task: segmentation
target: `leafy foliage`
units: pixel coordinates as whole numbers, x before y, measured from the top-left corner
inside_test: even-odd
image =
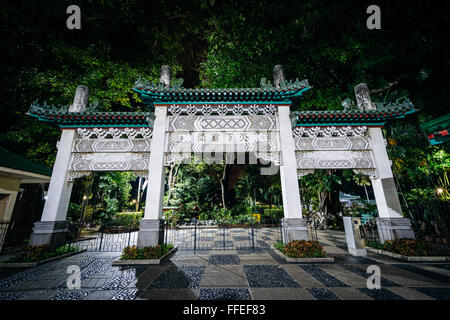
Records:
[[[294,240],[287,244],[278,243],[274,246],[282,252],[287,256],[293,258],[305,258],[322,257],[326,257],[325,252],[322,246],[316,241]]]
[[[37,246],[29,246],[25,248],[19,252],[11,258],[1,262],[14,263],[37,262],[41,261],[69,253],[78,251],[79,249],[78,247],[74,246],[69,247],[68,245],[61,246],[53,251],[49,250],[48,245],[41,245]]]
[[[173,244],[162,244],[153,247],[151,246],[140,249],[135,246],[129,247],[129,246],[124,248],[120,260],[133,260],[154,259],[158,259],[164,255],[168,252],[173,249]]]
[[[354,84],[367,82],[374,102],[390,104],[405,96],[423,111],[418,117],[389,127],[387,133],[390,154],[403,206],[409,201],[434,200],[439,181],[450,165],[448,146],[429,147],[417,124],[448,112],[449,104],[447,97],[450,70],[448,33],[449,25],[447,12],[430,1],[417,2],[380,0],[377,4],[383,9],[382,30],[366,29],[366,8],[372,2],[343,0],[338,2],[322,0],[294,1],[284,4],[268,0],[222,1],[199,0],[171,2],[156,0],[97,1],[81,0],[76,4],[82,8],[82,30],[68,30],[65,26],[65,10],[71,3],[67,1],[32,1],[18,0],[4,5],[0,10],[0,35],[2,42],[0,76],[2,103],[0,107],[0,145],[50,168],[54,164],[60,130],[42,123],[25,115],[31,103],[37,99],[56,105],[71,104],[76,87],[81,84],[89,86],[91,107],[100,110],[113,111],[124,110],[137,111],[145,108],[137,95],[131,89],[139,77],[157,82],[161,64],[171,65],[173,79],[183,77],[183,87],[259,87],[264,76],[263,86],[269,86],[273,65],[283,63],[287,80],[308,78],[314,89],[306,92],[306,99],[295,103],[293,109],[312,110],[339,110],[345,100],[351,108]],[[219,213],[222,200],[220,182],[224,168],[219,165],[198,164],[181,168],[170,204],[180,206],[180,218]],[[260,202],[279,206],[281,202],[279,175],[263,178],[251,167],[243,174],[230,195],[232,215],[244,214]],[[96,179],[88,212],[91,219],[108,219],[125,208],[129,191],[125,176],[108,174]],[[347,176],[322,172],[300,180],[302,202],[307,211],[322,210],[324,206],[340,211],[335,194],[346,184]],[[84,186],[75,182],[74,195],[78,202]],[[77,210],[74,206],[71,214],[76,215]]]
[[[402,239],[395,240],[387,240],[382,246],[378,243],[374,243],[368,242],[367,245],[373,247],[381,249],[387,251],[399,254],[406,256],[433,256],[437,254],[439,250],[433,243],[422,240]]]

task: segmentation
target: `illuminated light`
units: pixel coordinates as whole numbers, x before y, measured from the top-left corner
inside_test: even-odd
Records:
[[[439,188],[436,190],[438,194],[440,194],[444,192],[443,188]]]

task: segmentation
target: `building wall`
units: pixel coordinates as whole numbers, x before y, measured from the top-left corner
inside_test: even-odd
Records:
[[[0,207],[0,220],[9,221],[11,217],[15,203],[21,180],[19,178],[15,178],[2,175],[0,175],[0,195],[2,195],[2,204]]]

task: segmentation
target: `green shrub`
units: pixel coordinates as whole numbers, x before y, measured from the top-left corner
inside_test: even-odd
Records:
[[[227,221],[231,220],[232,216],[232,211],[217,207],[214,207],[214,209],[210,211],[211,217],[213,219],[223,221]]]
[[[262,219],[276,219],[283,218],[283,209],[281,208],[266,208],[263,213],[262,215]]]
[[[133,228],[137,228],[139,227],[139,223],[142,218],[143,214],[142,212],[120,212],[114,215],[113,220],[112,219],[113,225],[120,226],[124,226]]]
[[[66,254],[70,252],[75,252],[79,250],[79,248],[75,246],[71,246],[69,251],[68,245],[62,246],[53,251],[49,251],[48,245],[40,245],[38,246],[28,246],[18,253],[13,257],[7,260],[1,262],[13,262],[17,263],[26,262],[36,262],[48,259],[54,257]]]
[[[173,249],[173,244],[161,244],[161,245],[145,247],[140,249],[135,246],[129,247],[124,248],[120,260],[134,260],[153,259],[157,259],[164,255],[172,249]]]
[[[231,218],[231,223],[234,224],[251,224],[251,221],[254,220],[252,214],[248,214],[248,213],[246,214],[242,214],[235,216]]]
[[[293,258],[298,258],[321,257],[326,257],[323,247],[316,241],[295,240],[287,244],[279,243],[275,243],[275,247],[282,252],[287,256]]]
[[[384,244],[377,243],[373,242],[366,242],[366,246],[367,246],[399,254],[406,256],[430,256],[437,255],[439,250],[433,243],[421,240],[407,239],[398,239],[394,240],[386,240]]]

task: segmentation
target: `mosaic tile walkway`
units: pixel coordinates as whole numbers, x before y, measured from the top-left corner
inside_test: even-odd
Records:
[[[329,255],[335,258],[335,263],[287,263],[269,250],[263,250],[255,254],[235,250],[202,252],[194,254],[180,250],[159,265],[131,267],[112,267],[112,262],[119,257],[119,252],[87,252],[34,268],[18,271],[12,275],[10,270],[0,270],[0,300],[162,300],[166,299],[183,300],[248,300],[255,299],[289,300],[434,300],[450,300],[450,263],[406,263],[373,253],[365,258],[350,257],[342,247],[346,244],[341,232],[320,232],[319,238]],[[68,290],[66,283],[68,278],[67,267],[74,264],[81,268],[81,289]],[[367,266],[377,264],[381,271],[381,289],[367,289]]]

